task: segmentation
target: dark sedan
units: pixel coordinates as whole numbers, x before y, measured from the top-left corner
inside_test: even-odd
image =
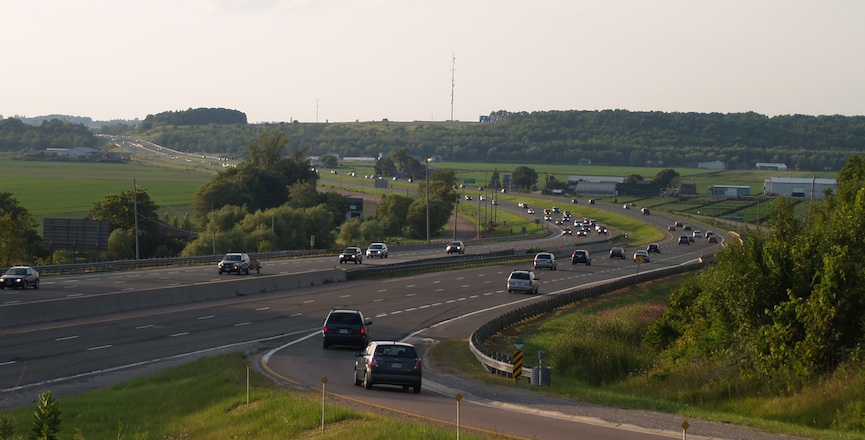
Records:
[[[411,344],[391,341],[373,341],[360,353],[355,353],[358,357],[355,367],[354,380],[355,385],[362,385],[367,389],[371,389],[373,385],[390,385],[401,386],[405,390],[411,387],[415,394],[420,393],[422,380],[422,362],[414,348]]]

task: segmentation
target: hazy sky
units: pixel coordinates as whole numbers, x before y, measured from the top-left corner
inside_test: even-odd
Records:
[[[454,70],[453,119],[471,121],[496,110],[519,111],[624,109],[635,111],[694,112],[757,112],[763,114],[824,114],[865,115],[865,0],[750,0],[746,1],[582,0],[515,1],[505,0],[0,0],[0,37],[3,63],[0,67],[0,115],[31,117],[50,114],[85,115],[97,120],[142,118],[162,111],[221,106],[246,112],[250,122],[299,120],[303,122],[447,120],[451,118],[452,66]]]

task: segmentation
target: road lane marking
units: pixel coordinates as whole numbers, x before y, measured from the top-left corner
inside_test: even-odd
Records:
[[[105,345],[101,346],[93,347],[87,349],[87,351],[91,351],[104,349],[112,347],[112,345]]]
[[[439,289],[435,290],[435,292],[440,292],[444,290],[445,289]]]
[[[300,316],[303,314],[301,313],[296,313],[288,316],[291,317],[295,317]]]
[[[73,286],[64,286],[64,289],[76,288],[79,286],[75,285],[71,285]]]
[[[302,304],[306,304],[314,302],[316,300],[307,300],[302,302],[304,303]]]
[[[379,302],[385,300],[383,299],[377,299],[372,302]]]
[[[215,315],[210,315],[206,316],[199,317],[196,319],[201,320],[210,319],[215,317]]]
[[[340,296],[340,298],[347,298],[351,296],[352,295],[344,295]]]
[[[178,333],[170,335],[169,337],[176,337],[180,336],[187,335],[190,333],[188,332],[180,332],[182,333]]]
[[[234,326],[243,326],[251,324],[251,322],[244,322],[240,323],[234,324]]]
[[[469,297],[471,299],[476,298],[480,295],[473,295]]]
[[[409,308],[405,310],[405,312],[409,312],[412,311],[417,310],[417,308]]]
[[[134,288],[126,288],[122,289],[122,291],[131,291],[136,289]]]
[[[82,294],[78,293],[74,294],[71,294],[67,295],[68,298],[82,296]]]
[[[14,301],[9,301],[3,303],[5,304],[16,304],[22,302],[19,300],[12,300]]]
[[[142,329],[151,328],[155,326],[151,324],[152,325],[145,325],[137,327],[135,328],[138,329]]]
[[[465,285],[460,286],[463,288],[465,288],[471,286],[467,284]]]
[[[416,286],[412,284],[413,285],[407,285],[406,288],[411,288]]]
[[[56,338],[55,341],[63,341],[67,340],[76,339],[80,337],[77,335],[73,336],[71,336]]]
[[[374,317],[379,318],[384,317],[388,315],[387,313],[381,313],[383,314],[379,314]]]
[[[263,307],[255,309],[255,311],[262,311],[267,310],[271,307]]]
[[[439,281],[434,281],[433,284],[437,284],[441,282]]]
[[[448,304],[456,302],[456,300],[449,300],[445,302],[448,303]]]

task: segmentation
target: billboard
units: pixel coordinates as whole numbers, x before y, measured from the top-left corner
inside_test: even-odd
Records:
[[[108,238],[110,234],[109,222],[105,221],[74,219],[60,219],[44,218],[43,246],[52,250],[87,251],[106,251],[108,247]]]

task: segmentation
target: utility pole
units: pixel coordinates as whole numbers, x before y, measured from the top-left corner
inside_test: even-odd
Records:
[[[138,260],[139,258],[139,230],[138,226],[137,203],[137,188],[136,181],[137,180],[133,179],[133,190],[134,212],[134,225],[135,233],[134,231],[135,239],[135,259]]]
[[[454,90],[455,84],[454,80],[455,74],[454,76],[455,70],[455,54],[452,54],[453,58],[452,59],[452,83],[451,106],[451,115],[450,120],[453,121],[454,119]]]
[[[430,191],[429,184],[429,165],[428,155],[425,155],[425,159],[426,165],[425,169],[426,181],[426,228],[427,244],[431,243],[430,242],[430,211],[429,195]]]
[[[457,229],[458,213],[459,212],[458,205],[460,200],[460,196],[458,193],[456,196],[455,210],[454,213],[454,219],[453,236],[452,240],[454,240],[455,242]]]

